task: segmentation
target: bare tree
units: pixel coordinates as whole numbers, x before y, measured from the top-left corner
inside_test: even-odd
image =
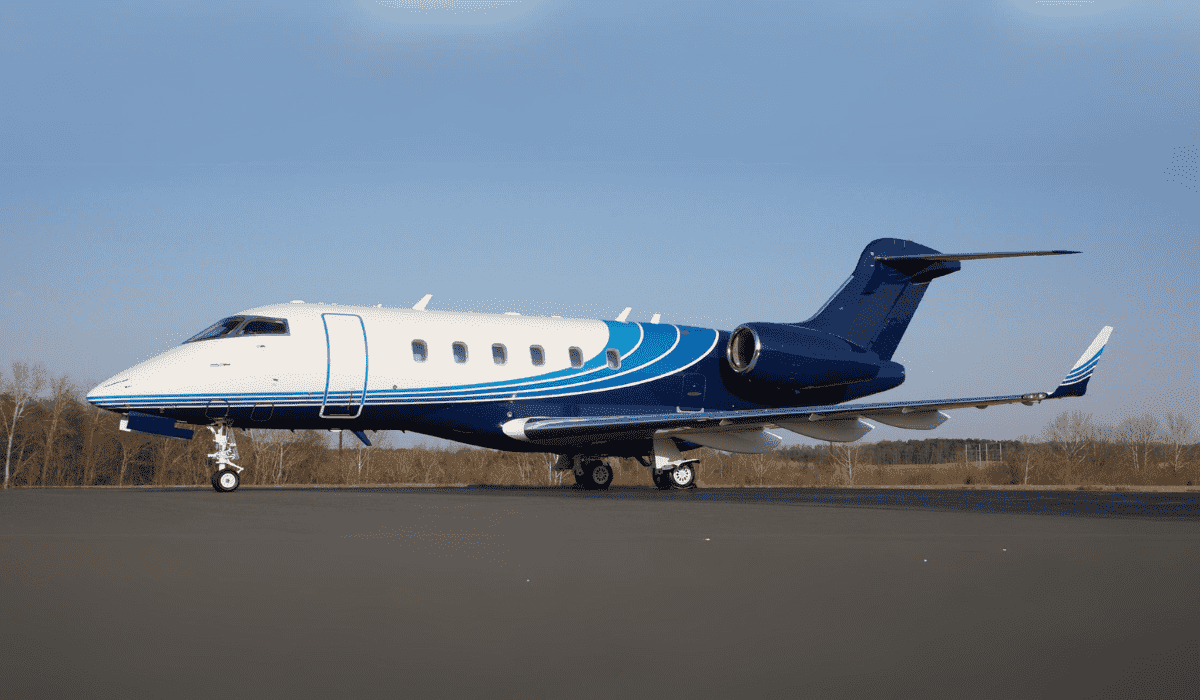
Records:
[[[82,485],[90,485],[95,483],[97,464],[102,453],[102,445],[107,444],[107,440],[97,434],[102,418],[106,412],[89,404],[84,404],[84,433],[81,440],[83,449],[82,480]]]
[[[12,366],[13,379],[7,382],[0,374],[0,393],[7,397],[0,397],[0,416],[8,433],[4,482],[4,488],[8,488],[11,472],[11,462],[13,441],[17,423],[28,406],[29,402],[40,394],[45,385],[45,367],[40,364],[29,365],[22,362],[14,362]]]
[[[1193,431],[1193,425],[1190,419],[1181,414],[1167,413],[1165,417],[1165,437],[1171,451],[1173,473],[1178,473],[1183,461],[1184,451]]]
[[[1091,415],[1076,411],[1068,413],[1064,411],[1043,428],[1042,435],[1043,439],[1052,445],[1055,451],[1065,459],[1066,472],[1062,478],[1068,484],[1079,466],[1088,458],[1090,450],[1096,446],[1101,433],[1100,427],[1093,423]]]
[[[1159,441],[1160,435],[1158,420],[1154,414],[1145,413],[1140,415],[1128,417],[1119,424],[1117,428],[1118,438],[1125,447],[1130,455],[1134,471],[1140,471],[1149,466],[1151,453],[1155,443]]]
[[[132,432],[120,431],[116,431],[115,438],[120,448],[120,459],[118,471],[118,486],[123,486],[123,481],[126,469],[135,453],[140,450],[147,438],[141,434]]]
[[[861,445],[856,443],[837,443],[829,442],[829,450],[831,461],[836,469],[846,468],[848,475],[848,484],[853,486],[853,465],[857,458]]]
[[[54,441],[57,435],[62,417],[68,408],[76,402],[76,388],[65,374],[50,380],[51,399],[45,431],[45,445],[43,453],[43,461],[41,473],[41,486],[49,485],[49,469],[55,456]]]

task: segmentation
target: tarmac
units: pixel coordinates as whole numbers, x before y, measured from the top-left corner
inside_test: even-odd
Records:
[[[0,697],[347,697],[556,698],[668,697],[1195,698],[1200,679],[1200,494],[829,489],[701,489],[673,493],[620,486],[602,494],[565,488],[243,489],[228,495],[205,489],[8,490],[0,493]]]

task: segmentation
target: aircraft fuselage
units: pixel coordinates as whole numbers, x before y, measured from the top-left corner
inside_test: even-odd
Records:
[[[634,415],[692,411],[733,410],[792,405],[830,405],[884,391],[903,383],[903,367],[887,361],[873,380],[808,389],[771,382],[750,388],[727,360],[730,332],[682,325],[317,304],[291,303],[254,308],[236,315],[243,327],[221,337],[186,342],[101,383],[87,397],[92,403],[114,411],[148,413],[196,424],[222,422],[242,428],[409,430],[479,446],[524,452],[544,449],[506,435],[501,426],[514,418]],[[607,454],[645,454],[644,440],[627,446],[606,445]],[[249,319],[263,319],[263,333],[250,332]],[[266,321],[285,321],[286,334]]]

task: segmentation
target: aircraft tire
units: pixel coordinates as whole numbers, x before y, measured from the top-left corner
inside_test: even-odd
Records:
[[[667,490],[671,488],[671,479],[669,470],[663,471],[651,470],[651,477],[656,489],[661,490]]]
[[[668,473],[664,473],[668,478],[670,488],[683,489],[695,488],[696,469],[693,463],[688,463],[675,468]]]
[[[236,471],[231,469],[226,468],[218,471],[213,475],[212,482],[213,488],[219,492],[232,492],[236,490],[240,484],[240,477]]]
[[[612,467],[603,460],[592,460],[584,463],[580,472],[576,473],[576,483],[581,487],[588,490],[606,490],[611,485],[614,475]]]

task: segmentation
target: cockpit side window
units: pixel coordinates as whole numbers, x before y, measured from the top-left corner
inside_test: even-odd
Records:
[[[242,335],[287,335],[289,331],[286,319],[266,318],[250,318],[237,334]]]
[[[245,317],[236,316],[223,319],[183,342],[187,343],[218,338],[226,336],[241,324]]]

